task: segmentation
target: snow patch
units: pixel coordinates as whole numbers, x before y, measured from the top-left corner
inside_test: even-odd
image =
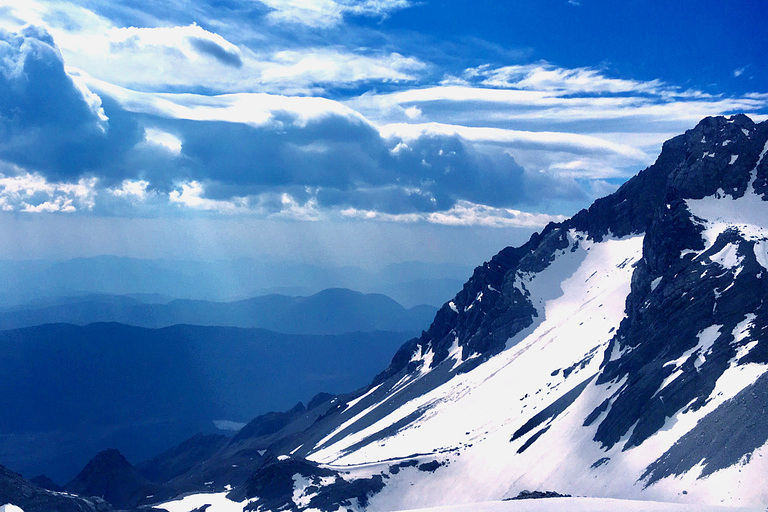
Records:
[[[367,392],[359,397],[348,402],[346,407],[342,413],[342,414],[359,403],[361,401],[369,396],[375,392],[383,384],[380,384],[375,386]]]
[[[737,255],[738,246],[730,243],[723,247],[719,252],[711,256],[710,255],[710,260],[717,263],[722,267],[732,269],[740,265],[743,259]]]
[[[691,199],[686,200],[687,207],[694,216],[698,218],[705,229],[702,235],[705,242],[705,248],[701,251],[682,251],[681,257],[692,252],[702,253],[712,247],[718,236],[728,229],[737,229],[745,240],[756,242],[755,247],[755,253],[761,265],[768,269],[768,248],[765,244],[768,239],[768,201],[764,201],[754,190],[753,183],[756,176],[756,169],[768,151],[767,142],[752,173],[752,177],[745,193],[741,198],[735,199],[731,196],[723,194],[717,194],[697,200]],[[728,268],[732,268],[736,265],[738,260],[735,246],[725,248],[710,258]]]
[[[731,155],[731,159],[730,160],[729,165],[733,165],[737,160],[739,157],[739,155],[735,154],[733,155]]]
[[[237,502],[231,500],[226,497],[227,492],[219,493],[203,493],[190,495],[181,499],[155,505],[155,508],[168,510],[166,512],[187,512],[209,505],[205,512],[242,512],[249,501]]]
[[[7,505],[0,506],[0,512],[24,512],[21,508],[15,505],[11,504],[5,504]]]
[[[763,239],[765,240],[756,241],[754,245],[754,251],[757,262],[764,268],[768,271],[768,239]]]
[[[706,355],[711,349],[715,341],[720,335],[720,329],[724,326],[720,325],[712,325],[701,331],[697,335],[698,341],[697,345],[683,353],[678,359],[667,362],[664,366],[674,365],[675,367],[679,367],[689,359],[694,353],[698,353],[697,359],[694,363],[695,367],[699,368],[706,359]]]
[[[655,290],[658,286],[660,283],[662,279],[662,277],[657,277],[659,278],[654,279],[651,284],[651,291],[655,291]]]
[[[746,315],[744,320],[735,326],[732,332],[734,339],[733,343],[737,344],[749,336],[753,327],[753,322],[756,318],[756,314],[750,313]],[[758,343],[758,339],[755,339],[738,348],[735,358],[738,361],[748,354]]]

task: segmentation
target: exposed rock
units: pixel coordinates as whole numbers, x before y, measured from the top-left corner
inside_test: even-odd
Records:
[[[84,498],[63,494],[45,489],[36,485],[4,467],[0,465],[0,503],[11,503],[22,508],[26,512],[109,512],[113,509],[103,500],[96,498]]]
[[[141,505],[159,502],[171,497],[175,493],[147,480],[115,449],[107,449],[96,455],[76,477],[65,486],[65,491],[85,496],[96,496],[102,498],[116,508],[121,509],[132,508]]]
[[[522,490],[517,496],[505,499],[504,501],[532,499],[555,498],[567,498],[572,496],[568,494],[562,494],[552,491],[534,491]]]

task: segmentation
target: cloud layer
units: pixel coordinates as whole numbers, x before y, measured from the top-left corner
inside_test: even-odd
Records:
[[[547,62],[497,67],[487,65],[467,69],[458,76],[445,75],[439,84],[416,86],[430,71],[424,60],[390,51],[324,46],[256,53],[251,45],[239,45],[197,24],[151,27],[117,27],[97,13],[67,4],[69,14],[77,11],[89,29],[57,30],[80,65],[98,71],[97,76],[69,66],[48,30],[28,25],[16,32],[0,31],[0,209],[23,212],[83,212],[126,216],[209,215],[242,215],[299,220],[365,219],[401,223],[423,222],[453,226],[541,226],[615,189],[621,181],[652,161],[662,142],[707,115],[742,111],[764,113],[768,100],[761,94],[738,97],[714,96],[653,81],[617,79],[591,68],[563,69]],[[263,1],[266,22],[332,30],[348,16],[385,16],[410,4],[399,0],[350,3],[326,0],[303,2]],[[368,86],[335,97],[327,90],[363,83]],[[392,92],[377,92],[370,84],[394,83]],[[177,88],[187,89],[191,80],[207,91],[169,92]],[[239,84],[251,92],[225,92]]]

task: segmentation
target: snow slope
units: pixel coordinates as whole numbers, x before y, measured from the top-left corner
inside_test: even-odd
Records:
[[[405,511],[400,512],[564,512],[614,512],[618,511],[627,512],[764,512],[763,507],[737,507],[686,505],[659,502],[628,500],[621,500],[605,498],[550,498],[544,499],[487,502]]]

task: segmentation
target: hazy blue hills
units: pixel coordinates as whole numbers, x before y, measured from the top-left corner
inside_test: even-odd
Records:
[[[366,385],[378,369],[386,366],[397,348],[414,333],[362,332],[339,335],[311,335],[283,334],[261,329],[180,325],[155,330],[115,323],[98,323],[89,325],[51,324],[0,332],[0,411],[0,461],[30,477],[44,472],[60,483],[72,478],[94,454],[105,448],[117,448],[131,461],[141,461],[164,450],[197,432],[215,432],[214,421],[244,422],[269,410],[283,410],[322,391],[337,393]]]
[[[147,296],[152,294],[176,298],[216,301],[232,301],[266,294],[310,295],[328,288],[348,288],[367,293],[382,293],[409,307],[420,304],[429,304],[439,307],[460,288],[473,269],[469,266],[415,262],[398,263],[374,270],[350,266],[339,267],[247,258],[217,261],[152,260],[110,256],[97,256],[59,261],[0,261],[0,279],[4,285],[0,293],[0,306],[7,307],[27,303],[33,300],[98,294]]]
[[[338,334],[361,331],[420,331],[428,326],[437,310],[434,306],[421,305],[407,309],[389,297],[379,294],[365,294],[345,289],[328,289],[307,297],[293,297],[275,294],[230,302],[218,302],[179,299],[164,303],[147,303],[143,297],[95,295],[57,299],[13,308],[0,312],[0,330],[11,329],[51,323],[66,323],[85,325],[96,322],[115,322],[144,327],[164,327],[177,324],[211,325],[269,329],[273,331],[296,334]]]

